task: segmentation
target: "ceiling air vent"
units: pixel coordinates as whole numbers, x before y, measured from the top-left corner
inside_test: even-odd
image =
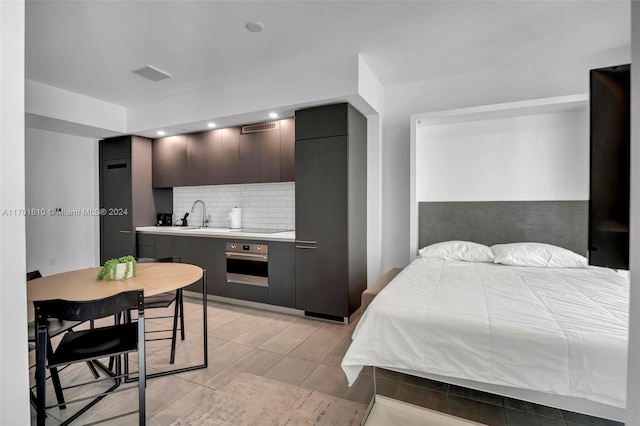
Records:
[[[242,128],[242,133],[244,134],[251,133],[268,131],[275,130],[279,129],[279,121],[274,121],[276,122],[272,122],[252,125],[244,126]]]
[[[171,75],[157,68],[150,65],[144,67],[133,71],[135,73],[153,81],[157,81],[172,77]]]

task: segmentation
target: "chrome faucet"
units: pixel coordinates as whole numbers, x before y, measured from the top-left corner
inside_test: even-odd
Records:
[[[206,228],[207,226],[208,221],[209,221],[206,214],[206,207],[205,203],[201,200],[196,200],[193,204],[192,206],[191,213],[193,213],[195,209],[197,203],[201,203],[202,205],[203,220],[202,224],[202,228]]]

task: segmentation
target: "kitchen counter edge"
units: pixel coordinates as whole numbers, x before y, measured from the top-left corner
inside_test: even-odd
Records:
[[[144,227],[137,227],[136,232],[148,234],[185,236],[195,237],[214,238],[236,239],[253,240],[293,242],[295,241],[295,231],[289,231],[274,233],[250,233],[246,232],[205,230],[175,229],[175,227],[167,227],[148,226]]]

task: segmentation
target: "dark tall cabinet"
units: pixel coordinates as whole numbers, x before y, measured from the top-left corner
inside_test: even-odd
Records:
[[[335,319],[348,317],[359,308],[361,295],[366,287],[366,118],[350,105],[344,103],[296,111],[295,133],[296,137],[295,148],[296,244],[295,248],[296,270],[296,308],[304,310],[309,314]]]
[[[619,269],[629,269],[629,226],[630,196],[630,64],[613,67],[591,70],[590,75],[590,190],[589,213],[589,264]]]
[[[100,141],[100,168],[99,177],[100,207],[103,212],[100,216],[100,252],[101,264],[109,259],[129,255],[136,255],[135,227],[153,225],[155,221],[154,201],[151,182],[152,178],[152,148],[150,139],[134,136],[124,136]]]

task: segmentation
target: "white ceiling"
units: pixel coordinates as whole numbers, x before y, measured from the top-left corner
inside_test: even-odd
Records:
[[[26,0],[26,78],[124,106],[130,106],[265,72],[302,61],[360,53],[383,85],[387,86],[527,62],[548,61],[630,45],[630,1],[334,1],[36,1]],[[171,79],[153,83],[131,72],[147,63],[173,75]],[[258,20],[266,26],[262,33],[251,33],[244,28],[248,20]]]

